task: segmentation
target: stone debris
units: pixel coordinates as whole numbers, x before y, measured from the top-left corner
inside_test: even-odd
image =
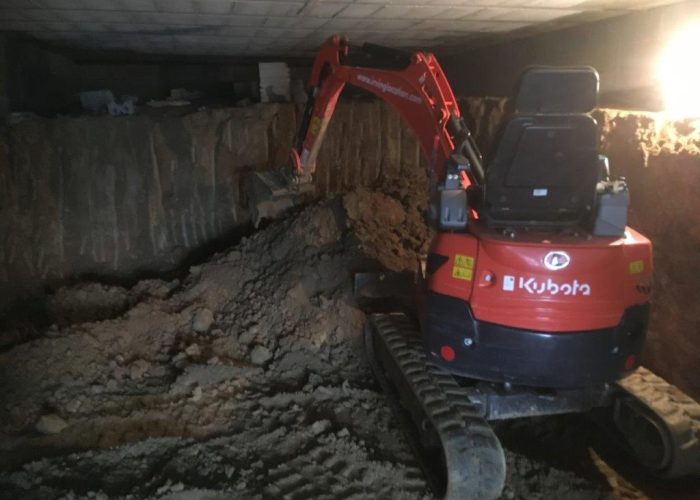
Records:
[[[266,347],[262,346],[255,346],[251,352],[251,361],[257,365],[261,365],[265,364],[268,360],[272,358],[272,354],[270,352]]]
[[[313,435],[317,436],[327,431],[331,426],[331,422],[328,420],[321,420],[313,423],[311,427],[311,431]]]
[[[57,434],[64,430],[68,426],[67,422],[57,415],[52,414],[50,415],[45,415],[40,417],[35,427],[37,431],[43,434],[49,435],[53,434]],[[70,406],[68,409],[70,410]]]
[[[194,314],[192,322],[192,329],[196,332],[200,333],[204,333],[208,332],[214,322],[214,318],[213,314],[210,310],[205,308],[199,310]]]

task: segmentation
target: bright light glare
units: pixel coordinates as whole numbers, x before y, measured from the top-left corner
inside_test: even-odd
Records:
[[[662,54],[658,66],[658,78],[661,84],[666,113],[670,118],[700,117],[700,65],[697,57],[700,46],[700,22],[685,27],[674,35]]]

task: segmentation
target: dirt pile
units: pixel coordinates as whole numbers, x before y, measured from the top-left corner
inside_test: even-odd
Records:
[[[416,203],[364,190],[309,207],[267,227],[204,265],[194,267],[182,282],[146,281],[127,293],[128,310],[118,318],[53,327],[40,337],[0,352],[0,495],[4,498],[233,498],[424,498],[429,494],[421,474],[365,362],[361,339],[364,316],[352,300],[351,271],[378,261],[390,267],[411,269],[425,244]],[[510,473],[504,498],[606,498],[608,486],[509,450]],[[374,216],[380,216],[381,225],[370,226]]]

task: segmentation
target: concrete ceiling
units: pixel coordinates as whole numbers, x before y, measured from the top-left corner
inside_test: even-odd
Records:
[[[102,50],[123,50],[149,54],[215,55],[226,56],[309,56],[330,33],[345,33],[357,42],[368,41],[398,47],[433,48],[507,36],[516,33],[561,27],[670,2],[655,0],[452,0],[262,0],[0,0],[0,30],[19,31],[46,41],[79,49]]]

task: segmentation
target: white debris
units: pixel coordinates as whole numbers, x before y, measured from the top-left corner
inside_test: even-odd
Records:
[[[36,430],[41,433],[46,435],[57,434],[63,431],[67,426],[68,428],[68,423],[59,416],[54,414],[48,414],[40,417],[35,426]]]

